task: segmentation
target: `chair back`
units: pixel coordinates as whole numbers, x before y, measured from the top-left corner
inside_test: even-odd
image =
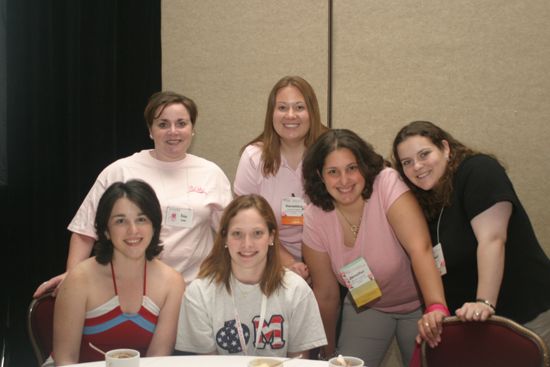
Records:
[[[31,343],[39,366],[41,366],[51,353],[53,348],[53,320],[55,299],[52,295],[52,293],[48,293],[38,298],[32,300],[28,308],[27,321],[27,328]]]
[[[441,341],[436,348],[430,348],[426,342],[422,342],[422,366],[427,367],[489,366],[508,367],[550,367],[550,360],[548,348],[542,338],[532,331],[517,323],[507,318],[499,316],[493,316],[484,322],[471,321],[463,322],[457,316],[444,318]]]

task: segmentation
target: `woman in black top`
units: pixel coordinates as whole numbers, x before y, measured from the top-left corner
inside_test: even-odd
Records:
[[[432,123],[424,121],[415,121],[402,128],[393,142],[393,155],[395,166],[418,199],[430,224],[433,246],[439,246],[443,254],[446,272],[443,278],[446,299],[450,310],[455,310],[457,316],[464,320],[485,320],[496,312],[525,325],[541,335],[550,345],[550,261],[540,246],[529,219],[504,169],[495,158],[475,152],[456,140],[451,135]]]

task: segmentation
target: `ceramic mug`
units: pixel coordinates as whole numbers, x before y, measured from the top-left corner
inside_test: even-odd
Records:
[[[364,366],[364,362],[362,359],[354,357],[348,356],[337,356],[339,357],[334,357],[329,360],[329,367],[362,367]],[[345,360],[346,364],[343,364],[338,360],[342,358]]]
[[[140,355],[139,351],[132,349],[115,349],[107,352],[105,357],[106,363],[106,367],[138,367],[139,365]]]

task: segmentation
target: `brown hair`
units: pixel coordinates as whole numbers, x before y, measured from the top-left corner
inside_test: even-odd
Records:
[[[460,164],[467,158],[478,153],[467,147],[456,139],[449,133],[429,121],[413,121],[402,128],[397,134],[394,140],[392,150],[392,159],[395,169],[399,171],[404,180],[417,198],[426,216],[430,219],[434,218],[442,207],[450,205],[453,191],[453,177]],[[432,190],[426,191],[413,184],[405,175],[397,149],[398,145],[408,138],[415,136],[420,136],[428,138],[441,151],[444,147],[443,140],[447,141],[450,149],[448,162],[444,173],[437,184]]]
[[[230,281],[231,273],[231,258],[229,252],[225,247],[227,241],[228,229],[232,219],[241,211],[247,209],[252,208],[256,209],[265,221],[269,231],[273,236],[273,246],[268,246],[267,259],[266,265],[260,283],[260,288],[265,295],[269,296],[275,292],[282,284],[284,273],[284,269],[281,262],[279,252],[280,243],[276,218],[270,205],[262,196],[254,194],[237,197],[225,208],[214,243],[213,248],[211,252],[201,265],[198,276],[200,278],[206,278],[211,277],[216,284],[224,284],[228,292],[231,293]]]
[[[261,143],[262,153],[261,159],[263,163],[263,175],[266,177],[277,173],[281,163],[280,142],[280,138],[276,132],[273,125],[273,117],[276,101],[276,96],[279,90],[285,87],[290,86],[296,87],[304,97],[308,112],[310,121],[310,128],[305,138],[304,144],[306,148],[312,144],[327,128],[321,123],[320,112],[317,98],[313,89],[307,81],[298,76],[285,76],[274,85],[268,97],[267,108],[265,117],[264,130],[261,134],[251,141],[243,146],[240,152],[241,154],[248,145]]]
[[[194,101],[180,94],[169,91],[162,91],[153,94],[149,99],[144,111],[144,118],[149,130],[151,128],[154,120],[159,117],[167,106],[175,104],[182,104],[187,110],[190,116],[191,122],[194,128],[198,112],[197,107]]]
[[[355,157],[361,173],[365,180],[365,186],[362,192],[363,199],[368,199],[372,193],[375,178],[383,168],[389,164],[382,156],[375,152],[372,146],[351,130],[343,129],[334,129],[328,131],[321,135],[317,141],[306,151],[302,166],[304,183],[304,191],[313,204],[321,208],[325,211],[329,211],[334,210],[334,202],[323,181],[321,173],[327,156],[333,151],[344,148],[349,149]]]

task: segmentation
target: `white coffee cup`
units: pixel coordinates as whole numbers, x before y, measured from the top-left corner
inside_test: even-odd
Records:
[[[348,356],[338,356],[338,357],[334,357],[329,360],[329,367],[343,367],[344,365],[338,361],[339,358],[343,358],[344,359],[346,363],[345,367],[362,367],[364,366],[364,362],[362,359],[354,357]]]
[[[139,351],[132,349],[115,349],[107,352],[105,357],[106,363],[106,367],[138,367],[139,365],[140,355]]]

